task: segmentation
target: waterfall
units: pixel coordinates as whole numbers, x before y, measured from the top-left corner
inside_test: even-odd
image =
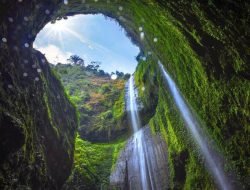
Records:
[[[115,169],[112,173],[110,177],[110,181],[111,187],[127,190],[160,190],[167,189],[168,185],[167,150],[166,143],[160,135],[152,135],[149,126],[142,127],[139,115],[139,111],[138,107],[137,100],[138,93],[135,87],[134,81],[134,77],[132,75],[127,84],[126,105],[130,121],[133,131],[133,136],[129,140],[119,157]]]
[[[215,158],[215,152],[209,146],[207,141],[207,137],[202,133],[202,128],[201,128],[199,123],[196,118],[192,113],[190,108],[189,107],[185,102],[185,101],[177,87],[175,83],[164,68],[160,61],[158,61],[160,68],[164,78],[168,85],[171,94],[187,126],[193,137],[200,149],[205,159],[207,166],[208,169],[214,178],[220,189],[227,190],[231,189],[232,188],[225,176],[223,168]]]
[[[129,80],[127,92],[127,98],[126,96],[127,102],[127,110],[129,113],[129,115],[131,123],[133,130],[134,134],[135,133],[141,128],[141,124],[138,111],[137,100],[138,93],[136,89],[135,90],[134,78],[132,75]]]
[[[137,100],[138,93],[135,88],[134,79],[132,75],[129,80],[128,90],[128,94],[127,101],[128,99],[127,106],[127,110],[129,113],[131,125],[133,129],[134,134],[133,139],[134,137],[133,147],[134,145],[134,156],[132,157],[134,165],[138,164],[139,168],[139,173],[141,182],[141,186],[143,190],[145,190],[149,189],[149,186],[147,176],[147,169],[150,169],[147,166],[144,149],[144,138],[142,130],[138,130],[141,128],[141,124],[139,115],[138,111]]]

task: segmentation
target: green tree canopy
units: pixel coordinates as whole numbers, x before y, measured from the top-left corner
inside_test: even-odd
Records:
[[[68,61],[74,65],[77,65],[84,66],[84,60],[80,57],[77,55],[71,55],[69,59],[67,59]]]

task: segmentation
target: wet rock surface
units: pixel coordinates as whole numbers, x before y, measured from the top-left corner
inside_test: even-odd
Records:
[[[166,143],[160,134],[152,134],[149,126],[146,126],[140,130],[133,135],[128,141],[125,147],[120,154],[115,169],[111,175],[110,180],[111,188],[117,188],[127,190],[131,189],[136,190],[140,190],[144,188],[142,182],[140,168],[142,163],[140,159],[145,159],[147,164],[146,165],[146,169],[144,175],[149,184],[147,189],[152,189],[163,190],[169,188],[169,173],[167,161],[167,147]],[[138,151],[142,151],[139,149],[143,149],[144,154],[144,158],[140,158]],[[141,140],[142,144],[139,142]]]

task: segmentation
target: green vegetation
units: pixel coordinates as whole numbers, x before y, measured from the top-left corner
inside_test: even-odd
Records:
[[[243,187],[249,186],[247,179],[249,175],[249,161],[248,157],[250,148],[249,133],[249,120],[250,114],[249,109],[250,105],[249,98],[250,90],[248,61],[249,49],[244,41],[249,27],[246,27],[247,10],[249,10],[249,4],[234,3],[224,0],[223,5],[216,1],[211,0],[207,3],[198,1],[187,2],[179,1],[148,0],[143,3],[137,1],[129,0],[125,1],[117,1],[107,5],[105,1],[88,2],[88,5],[98,11],[116,18],[122,26],[124,26],[132,40],[142,47],[142,55],[149,58],[145,61],[141,61],[137,68],[136,75],[136,81],[144,107],[142,115],[144,124],[150,121],[152,131],[162,133],[169,147],[169,160],[171,183],[171,188],[188,188],[193,187],[210,189],[214,185],[204,166],[203,160],[196,150],[194,143],[181,120],[178,112],[159,74],[157,62],[159,58],[177,84],[187,102],[193,109],[203,124],[203,129],[211,138],[217,146],[218,151],[227,159],[226,173],[234,173]],[[145,35],[144,39],[140,38],[141,34],[139,28],[142,28]],[[122,6],[124,11],[118,12],[118,6]],[[181,177],[178,171],[184,174]]]
[[[170,172],[170,184],[172,189],[213,189],[214,185],[204,166],[202,158],[199,154],[193,141],[185,127],[162,79],[158,69],[157,62],[159,58],[175,81],[186,100],[203,123],[204,130],[211,138],[217,146],[218,151],[223,154],[227,162],[226,169],[228,174],[233,171],[244,189],[249,189],[250,163],[249,159],[250,141],[249,135],[250,129],[249,120],[250,116],[249,49],[249,2],[233,1],[229,0],[219,1],[211,0],[205,1],[161,0],[152,0],[138,1],[134,0],[94,1],[69,0],[67,6],[61,1],[22,2],[18,4],[11,1],[3,0],[0,4],[0,27],[1,35],[0,72],[0,97],[1,101],[0,110],[1,138],[5,140],[1,145],[1,162],[0,189],[59,189],[64,182],[70,172],[73,153],[73,144],[77,122],[75,111],[73,107],[67,99],[60,84],[44,61],[45,57],[32,49],[32,41],[44,25],[51,20],[53,22],[70,14],[102,13],[116,19],[125,28],[133,42],[139,45],[147,59],[139,64],[136,73],[136,83],[140,91],[140,97],[145,106],[142,114],[144,123],[149,122],[153,133],[161,133],[168,145],[168,157]],[[96,64],[89,69],[94,70],[91,74],[76,64],[76,66],[63,65],[56,68],[69,96],[80,111],[81,127],[86,127],[88,132],[100,132],[97,137],[104,136],[106,140],[112,137],[109,132],[120,127],[119,122],[123,121],[123,109],[122,90],[117,91],[124,81],[118,80],[115,88],[106,85],[105,72],[96,72]],[[75,164],[76,168],[82,168],[80,162],[86,162],[90,171],[98,173],[98,164],[94,168],[89,165],[93,163],[87,160],[86,155],[90,154],[93,162],[100,164],[110,171],[115,155],[105,161],[101,161],[101,157],[118,153],[119,144],[117,150],[103,149],[78,138],[76,142],[76,157]],[[93,87],[98,86],[98,91],[93,90],[88,93],[83,89],[79,89],[81,85]],[[86,184],[94,182],[89,180],[91,173],[85,169],[83,174]],[[111,107],[109,102],[103,101],[109,97],[115,97]],[[95,151],[102,155],[99,159],[94,155]],[[97,110],[95,106],[100,103],[102,110]],[[39,74],[31,65],[42,70]],[[104,79],[97,79],[95,75],[101,75]],[[50,14],[44,14],[44,6]],[[89,118],[89,114],[93,114],[94,121]],[[82,69],[86,75],[85,79],[81,73]],[[29,48],[23,48],[27,41]],[[106,177],[97,177],[101,181]],[[106,176],[105,172],[99,176]],[[89,119],[91,123],[85,123]],[[99,122],[100,126],[94,125]]]
[[[78,131],[79,135],[76,137],[74,157],[74,165],[72,173],[64,186],[65,189],[79,189],[79,188],[92,190],[102,188],[107,189],[109,185],[109,177],[119,155],[120,150],[124,145],[126,141],[125,139],[128,134],[128,128],[125,110],[125,83],[128,76],[118,71],[115,74],[119,77],[115,80],[112,80],[110,75],[99,69],[99,62],[91,62],[90,65],[84,66],[84,62],[79,56],[71,56],[69,60],[71,60],[72,64],[58,64],[55,66],[51,65],[52,68],[55,74],[61,81],[64,86],[69,99],[75,104],[78,111],[80,124]]]
[[[51,71],[47,63],[40,63],[39,60],[45,59],[41,52],[34,51],[21,53],[27,56],[33,53],[33,63],[35,67],[40,69],[42,73],[36,74],[31,66],[24,69],[21,65],[21,61],[16,55],[11,59],[17,63],[14,70],[14,66],[0,64],[1,78],[0,96],[2,101],[7,107],[0,105],[0,147],[1,157],[0,162],[1,166],[0,179],[0,189],[56,189],[62,186],[70,173],[73,161],[74,143],[78,122],[77,124],[76,110],[66,96],[63,88],[60,82]],[[11,91],[5,91],[4,87],[5,83],[2,74],[6,76],[11,76],[13,81]],[[30,77],[20,77],[24,74],[19,75],[18,72],[25,73]],[[1,54],[7,61],[6,52]],[[2,64],[2,57],[0,57],[0,61]],[[60,171],[55,169],[61,167]],[[37,77],[37,81],[34,81],[35,77]],[[48,175],[48,170],[51,171]]]
[[[116,142],[110,143],[106,143],[98,144],[89,142],[81,139],[80,136],[77,136],[75,144],[75,155],[74,168],[71,175],[68,180],[66,184],[65,188],[72,189],[78,189],[80,188],[88,190],[99,189],[102,187],[103,189],[107,189],[109,185],[109,177],[112,170],[119,155],[120,150],[124,147],[126,141],[122,139]]]
[[[57,74],[61,80],[71,101],[75,104],[79,112],[80,121],[80,125],[78,130],[81,137],[92,142],[107,142],[111,140],[114,140],[125,134],[128,129],[125,110],[124,92],[125,84],[127,76],[117,71],[116,73],[120,74],[116,80],[112,80],[109,74],[99,70],[99,66],[98,62],[93,62],[89,65],[85,67],[76,60],[77,64],[58,64],[52,68]]]
[[[168,91],[159,71],[156,61],[153,57],[148,57],[148,61],[141,61],[137,67],[136,76],[136,83],[138,87],[141,100],[146,104],[144,112],[155,107],[154,101],[149,97],[158,97],[155,115],[151,118],[146,118],[146,120],[150,119],[150,125],[153,133],[161,133],[164,137],[168,145],[169,164],[170,174],[170,180],[171,188],[186,189],[194,188],[214,189],[215,187],[211,177],[204,167],[204,162],[195,145],[181,118],[172,98]],[[243,134],[239,134],[229,137],[231,138],[226,137],[222,132],[228,129],[229,125],[223,125],[227,128],[218,127],[216,118],[225,117],[225,113],[221,112],[221,114],[211,117],[212,114],[218,113],[220,109],[216,110],[216,106],[221,105],[220,104],[217,99],[216,105],[208,101],[208,104],[202,103],[203,106],[196,110],[204,111],[207,114],[202,117],[207,123],[213,124],[208,128],[204,128],[205,132],[217,142],[217,150],[227,156],[228,163],[225,167],[226,172],[237,171],[237,166],[235,161],[228,159],[242,155],[241,159],[237,159],[237,164],[240,164],[239,160],[245,163],[244,150],[238,147],[233,147],[232,140],[237,138],[237,143],[247,143],[246,138],[241,138]],[[237,148],[237,152],[242,151],[240,155],[233,153],[227,154],[226,150],[231,150]],[[192,105],[199,100],[197,97],[187,102]],[[238,178],[241,175],[248,175],[243,171],[238,171]],[[202,92],[205,97],[207,96],[207,91],[203,91],[200,89],[200,93]],[[232,101],[231,104],[232,107],[237,107]],[[205,106],[209,104],[209,113]],[[152,81],[153,76],[157,76],[157,79]],[[211,133],[213,126],[217,129]],[[225,144],[224,141],[229,141],[231,144]],[[214,89],[210,89],[210,93],[212,93]],[[219,94],[215,90],[214,93]],[[227,90],[226,89],[219,89],[221,90]],[[216,137],[220,134],[219,138]],[[202,86],[196,86],[202,88]]]
[[[71,55],[69,59],[67,59],[71,64],[75,65],[84,66],[84,60],[80,57],[76,55]]]

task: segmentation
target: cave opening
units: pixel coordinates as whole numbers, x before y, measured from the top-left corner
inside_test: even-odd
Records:
[[[65,18],[58,19],[49,23],[38,33],[34,42],[33,47],[43,53],[49,62],[53,64],[61,63],[64,64],[68,63],[70,55],[77,55],[83,59],[83,63],[86,67],[92,62],[96,62],[100,63],[99,69],[109,73],[114,73],[118,71],[131,74],[134,73],[137,63],[136,57],[139,55],[139,48],[131,42],[127,36],[125,31],[116,20],[101,14],[93,14],[81,15],[70,16]]]
[[[118,155],[117,152],[121,149],[129,136],[131,131],[125,111],[126,107],[125,95],[126,91],[125,87],[130,76],[134,74],[138,61],[147,59],[141,55],[138,47],[130,40],[125,31],[116,20],[101,14],[77,14],[77,15],[60,18],[45,25],[43,29],[38,33],[32,46],[46,57],[50,67],[61,82],[69,98],[77,109],[79,116],[79,122],[78,131],[75,144],[75,153],[74,165],[72,173],[71,181],[64,185],[70,189],[73,185],[74,180],[78,179],[77,185],[86,188],[92,189],[99,188],[108,188],[111,168],[115,168],[115,161]],[[82,159],[85,155],[88,151],[88,157],[84,162]],[[83,179],[88,175],[94,179]]]

